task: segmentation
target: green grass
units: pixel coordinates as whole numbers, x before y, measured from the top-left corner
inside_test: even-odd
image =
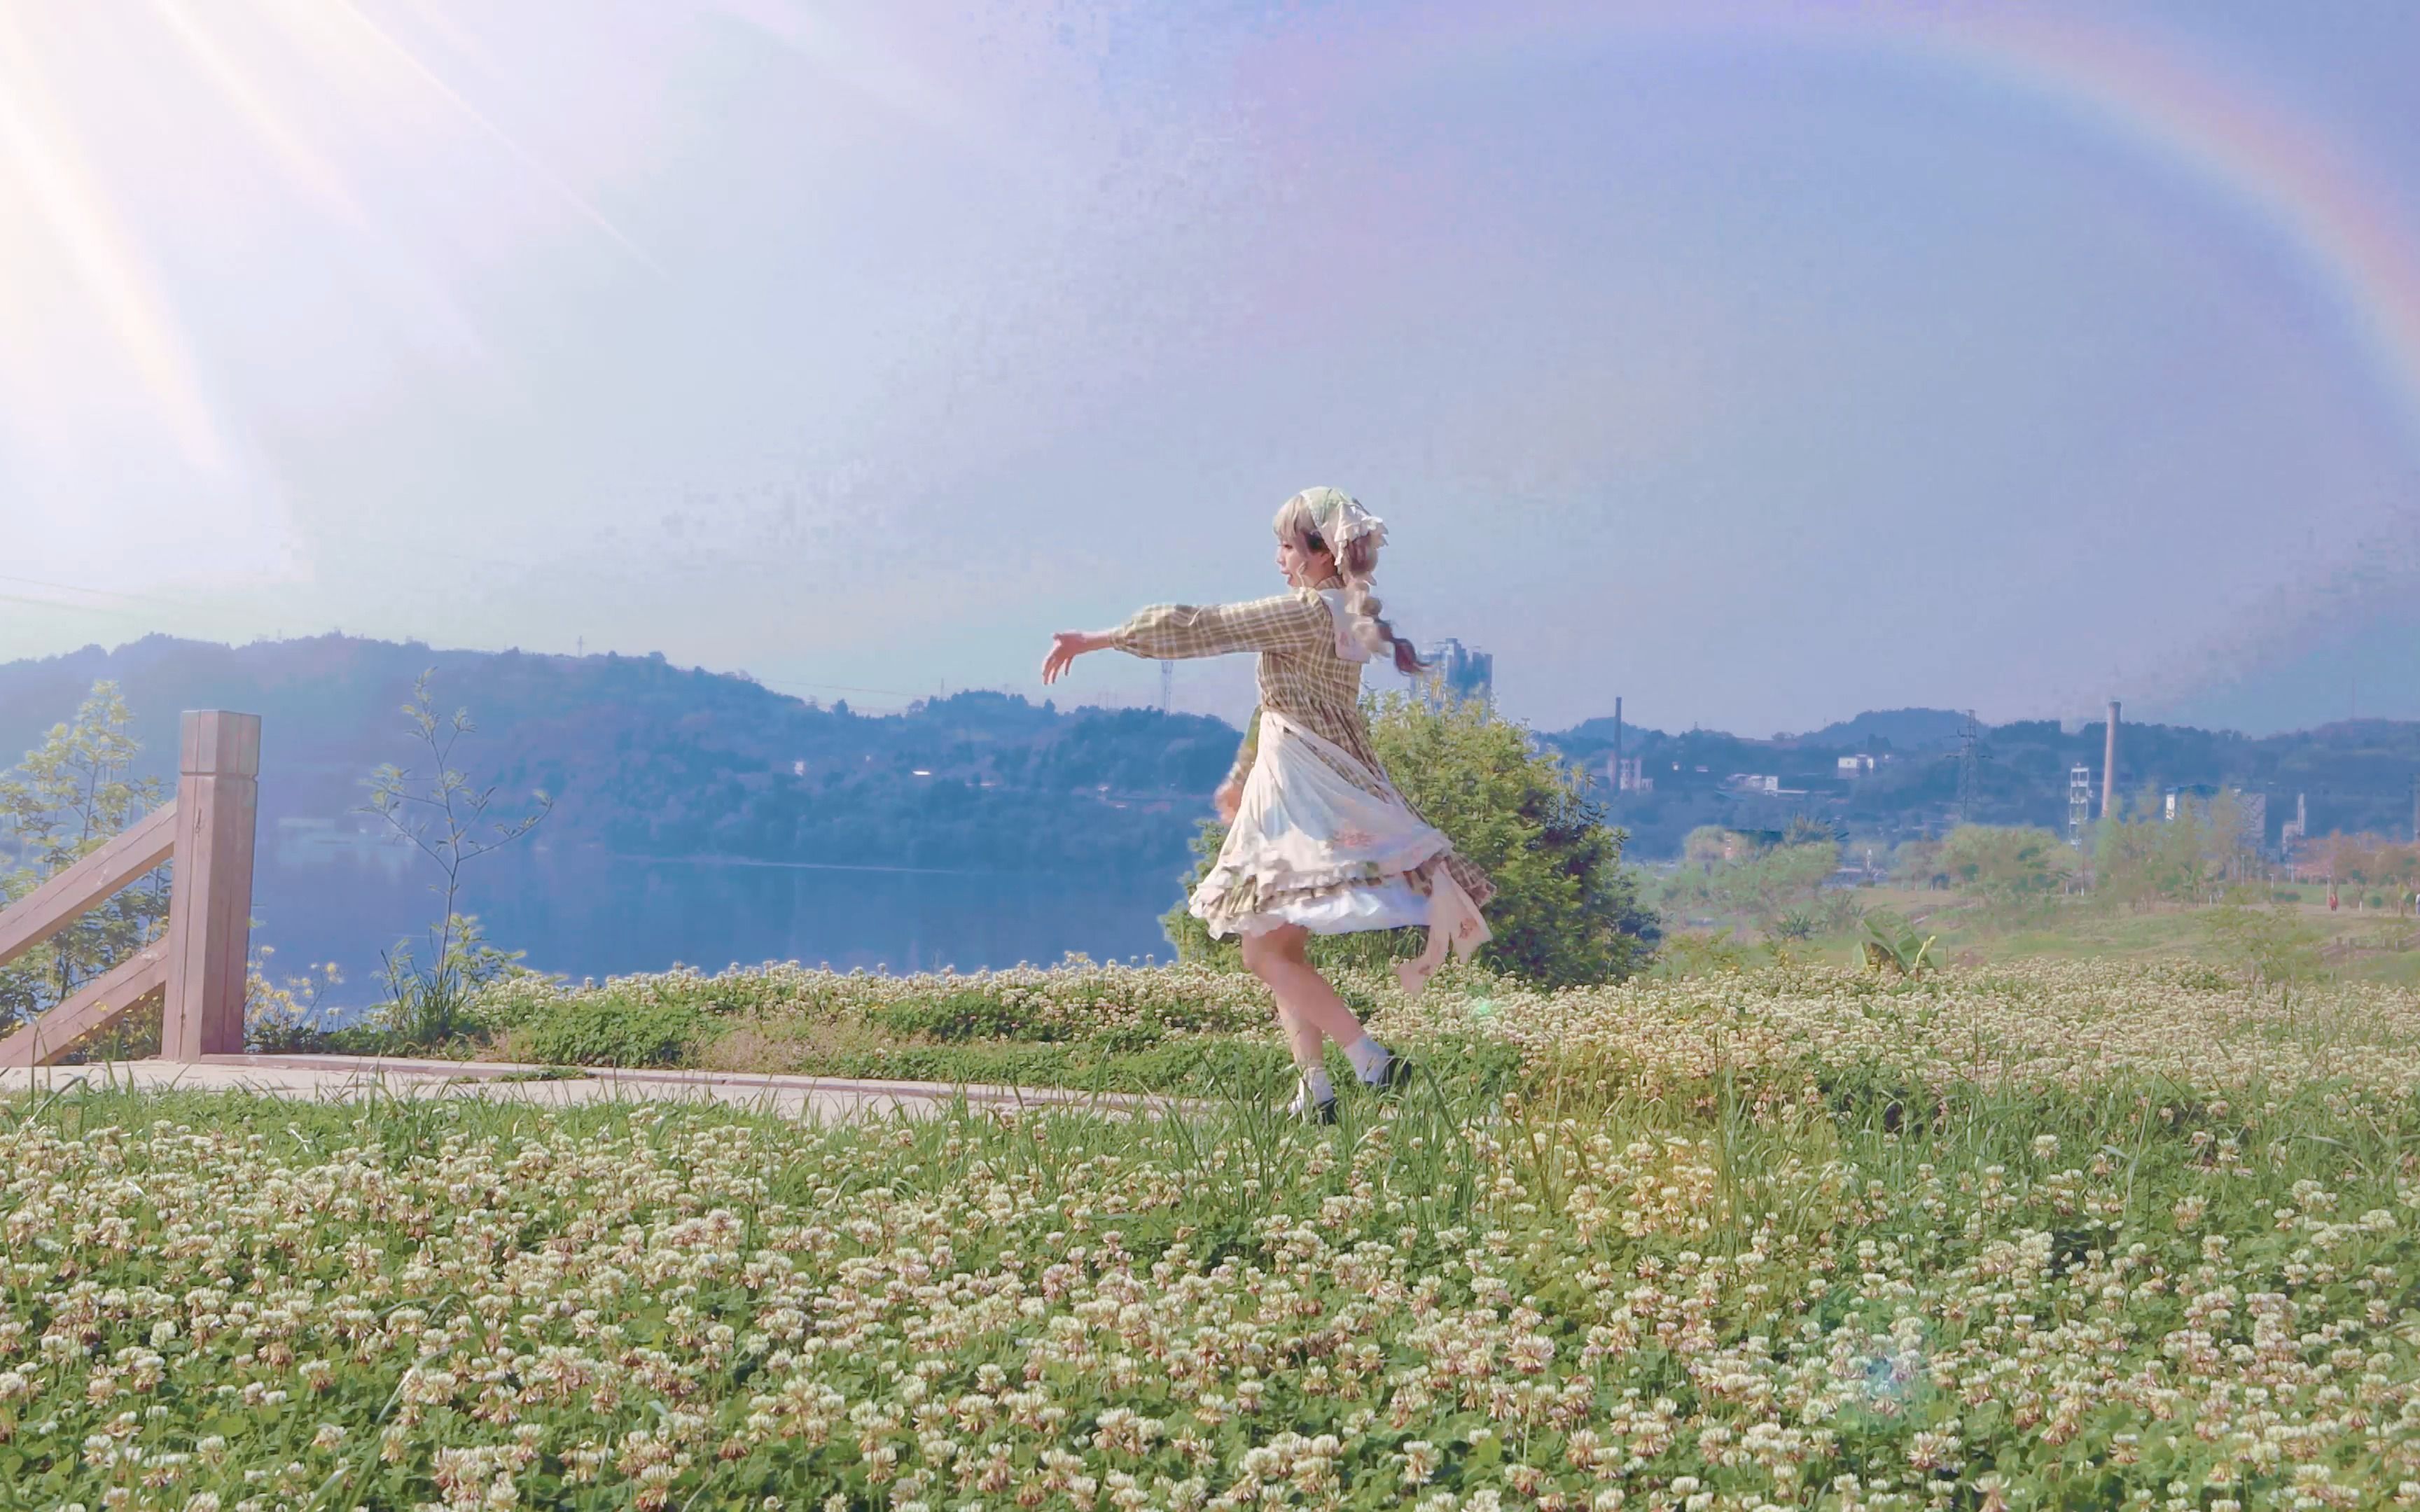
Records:
[[[1541,1064],[1492,1089],[1457,1074],[1423,1078],[1397,1103],[1349,1095],[1337,1128],[1303,1129],[1272,1110],[1283,1071],[1236,1057],[1205,1110],[1183,1119],[1048,1110],[814,1128],[715,1106],[380,1102],[362,1106],[85,1089],[1,1104],[0,1504],[187,1507],[491,1505],[611,1507],[1079,1505],[1332,1506],[1624,1507],[2283,1506],[2318,1485],[2371,1506],[2420,1473],[2413,1102],[2324,1084],[2213,1089],[2130,1075],[2073,1088],[1915,1081],[1877,1065],[1777,1061],[1704,1075],[1596,1084]]]
[[[1945,964],[1988,966],[2025,961],[2220,961],[2210,926],[2213,909],[2166,904],[2143,912],[2108,908],[2086,898],[2069,898],[2033,918],[1997,918],[1978,902],[1953,893],[1894,887],[1858,888],[1857,897],[1863,907],[1885,909],[1914,921],[1918,935],[1936,935],[1934,957]],[[2357,911],[2349,901],[2333,915],[2324,907],[2324,889],[2301,889],[2304,896],[2296,913],[2321,941],[2327,975],[2340,980],[2420,986],[2420,925],[2383,910]],[[1861,933],[1844,930],[1785,946],[1798,958],[1847,965],[1858,963]]]

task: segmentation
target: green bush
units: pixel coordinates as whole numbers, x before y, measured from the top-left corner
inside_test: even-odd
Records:
[[[2035,916],[2048,909],[2060,894],[2073,865],[2073,852],[2055,833],[2040,827],[1960,825],[1944,839],[1934,864],[1959,892],[1982,900],[1991,911],[2005,920]]]
[[[923,1036],[943,1042],[1011,1038],[1046,1042],[1060,1038],[1053,1024],[1033,1021],[1000,997],[980,990],[963,990],[926,999],[910,999],[883,1005],[867,1014],[873,1022],[898,1034]]]
[[[1789,941],[1804,941],[1813,938],[1819,931],[1821,921],[1815,913],[1807,909],[1791,909],[1783,912],[1768,928],[1767,932],[1774,939]]]
[[[1726,925],[1708,933],[1676,932],[1665,937],[1653,960],[1656,976],[1685,978],[1747,970],[1753,962],[1748,950],[1732,938],[1733,930]]]
[[[1661,933],[1654,915],[1642,901],[1636,874],[1620,864],[1626,831],[1609,827],[1582,774],[1536,743],[1523,726],[1497,717],[1481,702],[1466,702],[1442,712],[1397,694],[1363,700],[1373,747],[1388,776],[1416,812],[1446,834],[1457,851],[1485,871],[1498,890],[1484,911],[1495,938],[1477,958],[1492,969],[1548,986],[1622,980],[1645,964]],[[1408,929],[1319,938],[1311,944],[1312,960],[1323,967],[1370,967],[1419,952],[1422,932]],[[1235,942],[1216,942],[1181,903],[1162,922],[1180,960],[1233,965],[1239,957]],[[1206,821],[1195,841],[1188,891],[1206,874],[1225,836],[1224,825]]]
[[[1705,826],[1691,834],[1686,859],[1662,887],[1663,900],[1668,912],[1708,908],[1719,914],[1747,917],[1776,938],[1807,938],[1822,929],[1834,910],[1817,902],[1839,863],[1838,842],[1819,827],[1793,823],[1791,839],[1766,846],[1741,833]],[[1803,915],[1808,927],[1804,933],[1792,934],[1783,923],[1794,915]]]
[[[705,1034],[706,1023],[697,1009],[687,1004],[610,995],[570,1000],[555,1011],[526,1024],[512,1036],[512,1049],[518,1055],[541,1063],[632,1068],[675,1066],[690,1062]]]

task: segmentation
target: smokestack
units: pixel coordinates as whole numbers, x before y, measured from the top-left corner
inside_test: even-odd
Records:
[[[1613,751],[1615,763],[1615,787],[1618,794],[1621,790],[1622,770],[1623,734],[1623,701],[1621,696],[1617,696],[1614,717]],[[2415,795],[2420,795],[2420,785],[2415,785]]]
[[[2102,801],[2102,815],[2104,820],[2111,816],[2115,795],[2118,753],[2118,736],[2120,709],[2119,700],[2111,699],[2107,708]]]

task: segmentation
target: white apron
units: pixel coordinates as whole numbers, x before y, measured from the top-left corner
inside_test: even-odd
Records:
[[[1493,936],[1477,906],[1443,865],[1432,868],[1425,898],[1405,874],[1451,850],[1444,834],[1418,818],[1387,779],[1335,744],[1265,707],[1261,714],[1257,754],[1221,851],[1189,903],[1189,911],[1209,925],[1213,935],[1257,933],[1294,923],[1324,934],[1425,924],[1430,933],[1421,958],[1397,965],[1404,991],[1416,997],[1450,950],[1465,958]],[[1239,915],[1225,900],[1248,877],[1256,885],[1254,911]],[[1364,773],[1374,793],[1343,775]]]

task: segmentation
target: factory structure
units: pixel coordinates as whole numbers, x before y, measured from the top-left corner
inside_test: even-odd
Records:
[[[2188,818],[2200,825],[2222,824],[2234,829],[2234,849],[2246,856],[2271,856],[2289,859],[2307,835],[2307,795],[2296,794],[2293,816],[2281,824],[2276,846],[2269,844],[2269,794],[2240,788],[2196,783],[2170,786],[2162,790],[2157,816],[2164,824]],[[2082,850],[2088,841],[2095,818],[2092,802],[2092,770],[2079,763],[2070,769],[2067,836],[2070,844]],[[2121,702],[2114,699],[2108,702],[2100,784],[2099,817],[2108,817],[2118,803],[2117,778],[2119,757]],[[2420,781],[2414,781],[2414,834],[2420,834]]]
[[[1916,708],[1873,712],[1806,734],[1746,738],[1693,724],[1670,730],[1632,726],[1622,696],[1613,695],[1610,719],[1597,718],[1542,739],[1562,749],[1607,813],[1647,855],[1665,854],[1692,831],[1716,827],[1774,836],[1808,825],[1885,843],[1938,838],[1963,823],[2051,827],[2088,871],[2103,820],[2194,825],[2206,853],[2242,878],[2321,866],[2339,848],[2326,837],[2338,828],[2374,837],[2420,834],[2420,772],[2383,804],[2373,783],[2351,788],[2328,762],[2210,759],[2164,724],[2126,726],[2122,702],[2109,699],[2101,729],[2040,719],[1986,727],[1972,711]],[[1414,681],[1414,695],[1434,709],[1472,702],[1494,709],[1493,656],[1454,638],[1421,646],[1426,666]]]

